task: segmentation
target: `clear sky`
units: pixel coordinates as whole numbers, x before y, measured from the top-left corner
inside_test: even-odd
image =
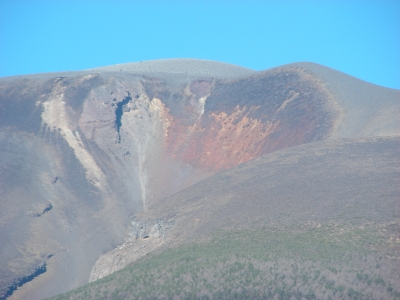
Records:
[[[91,1],[83,0],[0,0],[0,76],[83,69],[120,63],[166,58],[198,58],[227,62],[257,70],[261,70],[293,62],[304,61],[316,62],[379,85],[400,89],[400,0],[359,0],[281,1],[189,0],[183,1],[173,0],[155,1],[95,0]]]

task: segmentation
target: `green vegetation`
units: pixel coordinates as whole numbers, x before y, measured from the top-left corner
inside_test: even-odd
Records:
[[[158,254],[154,254],[142,261],[93,283],[54,298],[59,300],[64,299],[338,299],[400,299],[400,271],[398,260],[391,259],[375,246],[373,251],[371,245],[382,245],[382,237],[377,229],[326,225],[300,229],[274,230],[262,228],[255,230],[242,230],[226,232],[221,231],[199,242],[170,249]]]

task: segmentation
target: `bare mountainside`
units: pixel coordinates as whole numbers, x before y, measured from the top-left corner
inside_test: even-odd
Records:
[[[330,141],[334,144],[342,138],[361,138],[383,136],[395,136],[399,135],[400,91],[379,87],[322,66],[310,63],[292,64],[260,72],[215,62],[196,60],[162,60],[113,66],[77,72],[44,74],[0,78],[0,234],[2,242],[0,246],[0,279],[1,297],[39,299],[57,294],[86,283],[92,268],[98,258],[122,243],[133,232],[128,226],[140,226],[140,222],[132,222],[132,217],[142,212],[146,213],[165,206],[158,228],[157,236],[165,236],[165,230],[177,227],[164,218],[168,210],[169,197],[217,173],[272,152],[299,145],[320,141]],[[107,270],[103,267],[104,274],[112,273],[112,262]],[[159,247],[157,239],[152,248]],[[127,265],[122,263],[116,269]]]

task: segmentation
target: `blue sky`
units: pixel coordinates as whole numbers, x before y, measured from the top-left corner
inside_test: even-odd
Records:
[[[368,0],[275,1],[193,0],[136,1],[34,0],[0,0],[0,76],[83,69],[120,63],[166,58],[197,58],[215,60],[239,65],[257,70],[261,70],[293,62],[310,61],[322,64],[379,85],[400,89],[400,1]]]

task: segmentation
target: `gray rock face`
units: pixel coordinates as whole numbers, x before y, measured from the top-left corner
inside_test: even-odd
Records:
[[[148,221],[140,221],[134,218],[131,222],[124,242],[119,246],[106,254],[101,256],[96,262],[91,271],[89,278],[89,282],[91,282],[113,273],[133,263],[147,254],[162,246],[166,241],[169,230],[173,228],[174,224],[174,220],[169,218],[164,218]]]
[[[172,228],[174,224],[174,220],[157,219],[152,221],[141,222],[135,219],[131,223],[129,230],[129,237],[128,241],[140,239],[155,238],[161,238],[165,239],[168,230]]]
[[[169,212],[140,217],[140,213],[168,205],[169,197],[215,174],[269,153],[302,144],[319,141],[374,136],[393,136],[399,134],[400,92],[371,85],[322,66],[307,63],[290,65],[260,72],[215,62],[183,59],[137,63],[73,72],[10,77],[0,79],[0,241],[0,298],[21,299],[40,299],[63,292],[86,283],[90,275],[92,281],[118,269],[165,244],[179,224],[173,225]],[[13,292],[11,296],[8,291],[44,263],[47,270]],[[133,215],[137,216],[136,223],[131,224]]]

